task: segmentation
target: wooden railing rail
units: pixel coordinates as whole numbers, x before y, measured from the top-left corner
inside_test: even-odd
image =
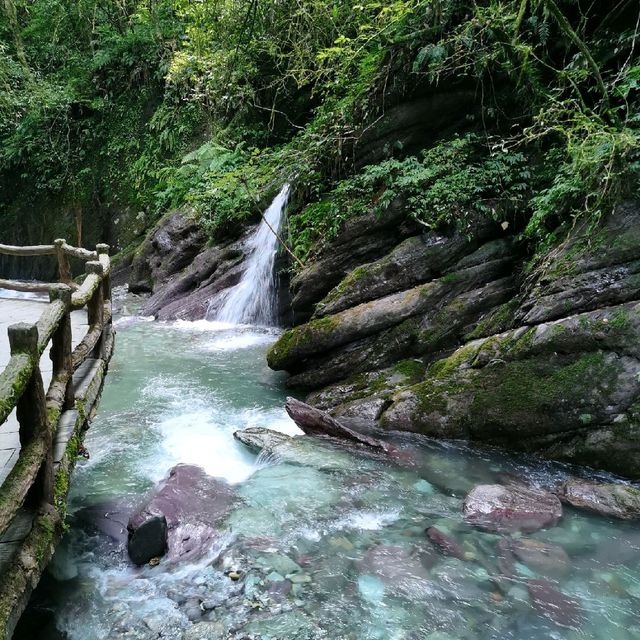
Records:
[[[73,257],[83,261],[96,261],[100,259],[100,247],[107,247],[106,255],[108,259],[108,245],[98,245],[97,250],[93,251],[69,245],[65,239],[56,239],[52,245],[18,246],[0,244],[0,254],[25,257],[44,256],[56,256],[58,265],[59,282],[74,286],[70,264],[69,257]],[[48,283],[38,282],[28,282],[17,280],[0,279],[0,288],[26,292],[44,292],[49,291],[52,285]]]
[[[50,300],[36,324],[22,323],[11,325],[8,330],[11,354],[9,362],[0,375],[0,430],[15,408],[19,425],[20,451],[18,460],[0,488],[0,536],[4,533],[26,500],[53,505],[54,490],[53,442],[61,412],[74,406],[73,373],[88,357],[101,356],[105,338],[111,323],[111,294],[110,275],[111,267],[108,245],[98,245],[96,252],[71,247],[63,240],[56,240],[54,244],[34,247],[16,247],[0,244],[0,253],[23,256],[58,255],[60,283],[46,285]],[[71,311],[87,306],[88,332],[76,348],[72,349]],[[76,292],[72,287],[68,256],[85,260],[86,276]],[[52,380],[45,394],[40,366],[40,358],[49,345],[52,364]],[[26,283],[0,280],[0,288],[10,284],[7,288],[23,291],[32,289],[19,288]]]

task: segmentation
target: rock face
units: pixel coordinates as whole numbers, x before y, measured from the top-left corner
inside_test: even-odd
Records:
[[[334,414],[395,430],[409,430],[436,437],[470,439],[609,470],[640,479],[640,206],[636,203],[623,204],[603,220],[597,231],[578,227],[525,277],[520,275],[525,260],[514,237],[494,222],[478,223],[468,236],[419,232],[409,220],[401,202],[394,202],[385,216],[350,220],[334,243],[292,280],[293,312],[302,322],[284,333],[267,354],[270,367],[289,372],[288,385],[309,392],[308,402]]]
[[[555,495],[542,491],[524,487],[495,485],[478,485],[465,498],[463,505],[463,512],[466,520],[471,524],[488,531],[501,532],[512,532],[516,531],[529,532],[555,525],[562,516],[562,507],[560,501]]]
[[[184,319],[193,320],[204,318],[209,310],[215,311],[216,302],[224,290],[237,284],[243,273],[247,248],[247,239],[255,229],[250,228],[238,239],[209,246],[205,234],[195,220],[187,214],[178,211],[167,215],[158,223],[135,254],[124,258],[114,271],[114,279],[117,284],[127,284],[133,293],[151,293],[142,311],[143,315],[150,315],[162,320]]]
[[[130,517],[127,528],[129,532],[128,550],[133,563],[142,564],[166,551],[168,560],[173,561],[188,559],[199,556],[207,552],[219,535],[217,527],[231,509],[234,499],[233,489],[223,481],[209,476],[199,467],[181,464],[171,470],[168,477],[154,490],[145,505]]]
[[[640,520],[640,489],[626,485],[594,482],[577,479],[573,479],[564,483],[560,496],[562,500],[576,507],[586,509],[604,516],[627,520]]]

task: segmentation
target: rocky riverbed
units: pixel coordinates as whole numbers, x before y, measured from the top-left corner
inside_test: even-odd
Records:
[[[130,319],[120,325],[119,346],[101,409],[85,441],[92,458],[80,464],[72,486],[70,529],[20,628],[17,638],[32,638],[34,624],[43,640],[151,639],[382,640],[634,639],[640,632],[640,536],[636,522],[638,490],[609,476],[484,449],[441,443],[417,434],[382,433],[389,450],[315,435],[301,435],[284,411],[284,381],[261,364],[265,350],[277,335],[254,329],[198,323],[151,323]],[[127,541],[140,523],[157,516],[167,519],[166,551],[138,567],[127,554]]]

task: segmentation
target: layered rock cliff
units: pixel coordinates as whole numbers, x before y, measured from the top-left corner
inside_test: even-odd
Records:
[[[514,235],[497,223],[478,223],[471,234],[423,232],[402,202],[395,202],[384,216],[365,215],[351,220],[315,261],[298,274],[291,283],[293,311],[300,324],[285,332],[267,355],[271,368],[289,371],[288,386],[308,395],[308,401],[337,415],[389,429],[409,430],[441,438],[463,438],[606,469],[635,478],[640,478],[640,295],[640,205],[630,202],[617,207],[595,230],[586,226],[572,229],[565,241],[531,267]]]

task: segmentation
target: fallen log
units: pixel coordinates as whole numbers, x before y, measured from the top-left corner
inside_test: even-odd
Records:
[[[344,440],[348,440],[390,454],[396,451],[393,446],[383,441],[352,430],[343,425],[327,413],[289,396],[286,401],[285,408],[288,414],[300,429],[307,435],[322,435]]]

